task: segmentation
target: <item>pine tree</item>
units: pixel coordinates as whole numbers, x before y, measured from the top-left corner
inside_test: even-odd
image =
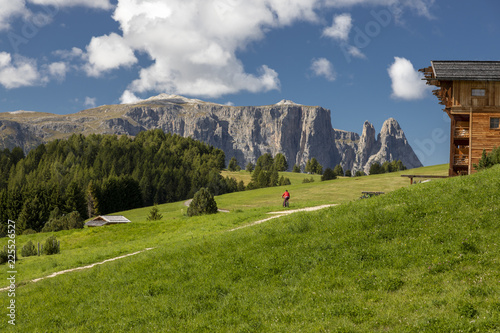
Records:
[[[187,211],[187,216],[193,216],[205,214],[212,214],[217,213],[217,205],[213,196],[206,188],[201,188],[195,195]]]

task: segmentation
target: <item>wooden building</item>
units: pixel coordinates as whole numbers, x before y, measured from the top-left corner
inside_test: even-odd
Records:
[[[494,148],[500,146],[500,61],[431,61],[431,66],[420,70],[424,74],[428,84],[439,88],[432,92],[437,96],[451,120],[450,145],[450,161],[449,176],[468,174],[475,172],[473,165],[479,162],[484,148],[488,153]]]
[[[86,226],[91,227],[97,227],[106,225],[117,224],[129,223],[132,222],[123,216],[115,216],[107,215],[105,216],[98,216],[91,220],[85,223]]]

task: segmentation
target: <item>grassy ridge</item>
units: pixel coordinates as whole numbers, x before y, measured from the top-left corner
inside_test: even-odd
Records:
[[[32,332],[60,331],[107,332],[111,331],[234,332],[460,332],[496,332],[500,330],[500,274],[498,245],[500,209],[497,203],[500,192],[500,167],[471,176],[435,181],[404,188],[379,197],[351,202],[319,212],[301,213],[233,232],[224,232],[230,227],[256,218],[263,213],[258,206],[212,218],[203,217],[172,222],[158,222],[147,227],[140,224],[144,245],[156,243],[156,250],[87,270],[21,286],[16,301],[18,305],[18,328]],[[221,199],[229,207],[241,207],[241,202],[229,196]],[[181,209],[180,205],[172,208],[172,217]],[[3,305],[8,300],[4,292],[0,297]],[[0,329],[7,327],[6,320],[0,323]],[[297,195],[308,188],[296,188]],[[109,235],[98,240],[104,243]]]

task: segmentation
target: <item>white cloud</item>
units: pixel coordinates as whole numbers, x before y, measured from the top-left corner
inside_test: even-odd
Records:
[[[328,27],[323,30],[323,35],[331,38],[344,41],[348,39],[349,33],[352,27],[352,19],[350,14],[345,13],[345,14],[338,15],[334,17],[332,26]]]
[[[17,17],[21,16],[25,16],[29,13],[25,7],[25,0],[0,0],[0,31],[8,29],[10,25],[11,20]]]
[[[119,0],[113,16],[123,30],[123,38],[134,51],[147,53],[154,62],[150,67],[142,68],[137,79],[131,83],[127,89],[129,93],[164,92],[179,94],[215,97],[244,90],[255,92],[274,90],[280,88],[278,73],[264,64],[257,68],[251,68],[247,71],[237,56],[237,52],[245,49],[249,43],[262,39],[267,31],[272,28],[287,26],[299,20],[313,21],[318,18],[314,12],[319,0],[257,0],[253,1],[233,0],[172,0],[168,2],[156,0]]]
[[[66,63],[64,62],[55,62],[48,65],[48,71],[49,75],[59,81],[63,81],[65,79],[68,68]]]
[[[123,38],[115,33],[110,33],[112,34],[99,37],[93,37],[87,48],[88,63],[85,69],[88,75],[93,76],[99,76],[104,72],[124,66],[127,67],[137,62],[137,60],[132,49],[127,44]]]
[[[320,76],[324,77],[329,81],[334,81],[336,78],[336,74],[334,70],[333,66],[330,61],[325,58],[320,58],[318,59],[313,59],[311,66],[311,69],[316,76]]]
[[[9,53],[4,52],[0,52],[0,84],[9,89],[35,85],[39,83],[40,78],[35,61],[21,56],[12,57]]]
[[[92,98],[87,96],[88,97],[85,97],[84,105],[87,107],[94,108],[96,105],[96,100],[97,100],[96,98]]]
[[[392,97],[408,100],[420,99],[425,97],[426,93],[430,90],[430,88],[423,79],[423,74],[415,70],[411,62],[405,58],[395,57],[394,63],[387,69],[392,82],[392,91],[393,89]]]
[[[75,47],[74,47],[70,50],[57,50],[53,52],[53,54],[62,58],[63,59],[68,60],[72,60],[76,58],[80,58],[80,59],[85,57],[84,51],[79,48]]]
[[[74,7],[78,6],[99,9],[108,10],[113,8],[109,0],[27,0],[31,3],[38,5],[52,6],[59,7]]]
[[[140,101],[141,99],[136,96],[135,94],[128,90],[125,90],[121,97],[120,98],[120,102],[123,104],[135,103]]]

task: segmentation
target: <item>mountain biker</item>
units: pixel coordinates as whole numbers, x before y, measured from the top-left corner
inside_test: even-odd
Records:
[[[288,207],[288,203],[290,196],[289,192],[287,191],[289,190],[285,190],[285,191],[282,196],[283,199],[284,197],[283,207]]]

